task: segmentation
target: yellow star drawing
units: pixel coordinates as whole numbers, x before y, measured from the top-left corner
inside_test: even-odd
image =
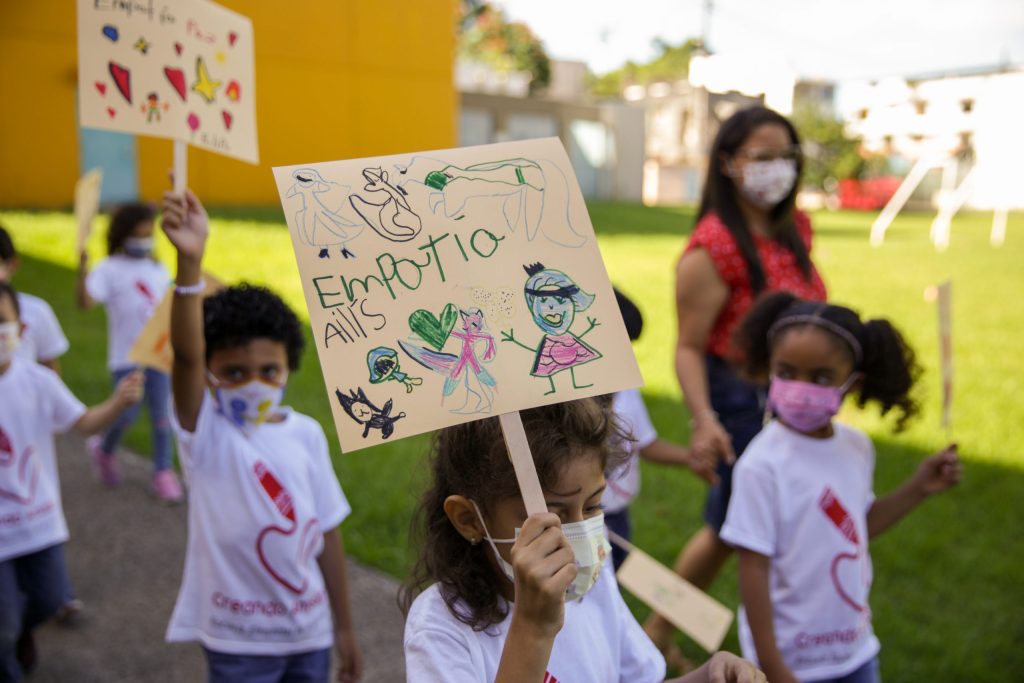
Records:
[[[145,55],[150,47],[150,43],[146,41],[143,37],[140,37],[137,42],[133,46],[133,48],[138,50]]]
[[[198,57],[196,66],[197,80],[192,86],[192,90],[198,93],[209,103],[213,102],[218,88],[222,85],[222,81],[216,81],[211,79],[204,61],[202,57]]]

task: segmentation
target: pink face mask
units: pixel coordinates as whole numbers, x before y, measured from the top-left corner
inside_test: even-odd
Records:
[[[837,387],[820,385],[794,380],[787,380],[773,377],[768,391],[768,400],[771,410],[787,425],[800,432],[809,433],[827,426],[838,411],[846,393],[859,374],[854,372],[843,385]]]

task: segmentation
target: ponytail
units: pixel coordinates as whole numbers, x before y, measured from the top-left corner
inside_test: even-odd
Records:
[[[870,401],[878,401],[883,416],[895,407],[899,413],[895,430],[902,431],[910,419],[918,414],[920,406],[910,393],[921,372],[914,352],[896,328],[888,320],[877,319],[866,322],[863,326],[862,339],[864,358],[860,369],[863,375],[857,398],[858,407],[863,407]]]

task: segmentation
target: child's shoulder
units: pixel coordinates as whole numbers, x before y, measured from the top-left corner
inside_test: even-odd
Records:
[[[873,443],[868,435],[863,431],[854,427],[838,422],[833,423],[837,439],[846,446],[861,451],[868,452],[873,454],[874,450]]]
[[[434,583],[422,592],[414,599],[406,619],[406,640],[423,631],[443,631],[453,635],[467,631],[472,631],[471,627],[456,618],[449,607],[448,602],[442,592],[441,583]],[[453,603],[457,609],[460,603],[457,597]]]

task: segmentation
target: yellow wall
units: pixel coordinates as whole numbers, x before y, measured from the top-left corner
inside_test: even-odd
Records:
[[[253,19],[256,49],[257,121],[261,163],[255,166],[204,151],[189,149],[189,184],[209,204],[276,204],[278,199],[270,170],[271,166],[455,146],[457,97],[452,80],[455,0],[319,0],[299,4],[277,0],[225,0],[220,3]],[[79,146],[75,107],[76,59],[74,0],[35,0],[31,2],[3,2],[0,10],[0,207],[68,207],[79,171]],[[172,143],[166,139],[138,138],[139,188],[143,198],[156,199],[166,187]]]

